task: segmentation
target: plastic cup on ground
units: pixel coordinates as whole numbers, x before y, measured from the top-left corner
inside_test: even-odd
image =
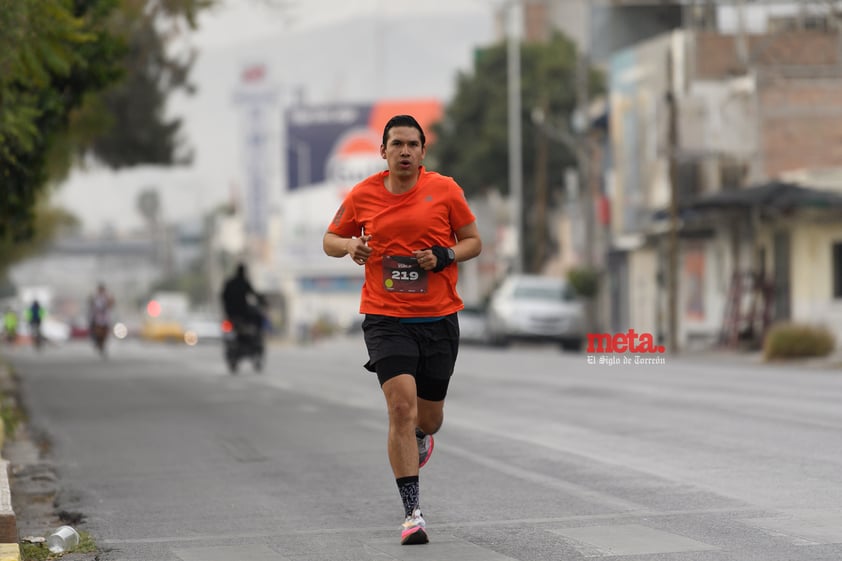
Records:
[[[79,544],[80,537],[77,531],[73,528],[69,526],[61,526],[54,531],[47,539],[47,546],[51,553],[63,553],[75,547]]]

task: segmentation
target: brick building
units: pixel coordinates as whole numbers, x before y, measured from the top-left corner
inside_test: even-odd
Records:
[[[697,32],[688,37],[689,49],[694,54],[689,72],[697,81],[716,81],[735,76],[752,76],[755,82],[757,122],[761,144],[758,148],[758,161],[753,162],[748,180],[760,180],[777,177],[784,173],[799,169],[833,166],[842,162],[842,77],[842,56],[838,34],[818,31],[794,30],[767,34],[746,36],[746,60],[741,60],[737,36],[706,32]]]
[[[760,35],[728,35],[702,30],[681,30],[644,42],[611,57],[610,149],[612,158],[608,186],[612,204],[609,325],[618,332],[630,327],[664,334],[668,329],[667,282],[669,277],[666,211],[672,199],[672,182],[681,208],[722,191],[747,188],[794,174],[806,175],[842,165],[842,69],[838,34],[813,30],[788,30]],[[842,230],[837,211],[789,209],[785,215],[759,208],[749,217],[736,217],[723,211],[708,211],[696,228],[682,215],[679,246],[678,345],[715,341],[723,327],[724,310],[730,305],[731,276],[740,273],[761,274],[773,284],[772,318],[827,322],[842,335],[842,296],[835,295],[833,278],[842,271]],[[666,93],[674,92],[677,135],[670,139],[670,114]],[[826,181],[821,187],[842,190],[841,182]]]

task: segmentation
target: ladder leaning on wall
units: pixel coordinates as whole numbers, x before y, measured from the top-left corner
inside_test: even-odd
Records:
[[[737,348],[741,342],[746,342],[752,346],[762,345],[763,339],[767,330],[771,323],[774,300],[774,288],[772,282],[768,280],[760,273],[752,271],[737,271],[732,276],[724,311],[723,322],[720,334],[719,345],[729,348]]]

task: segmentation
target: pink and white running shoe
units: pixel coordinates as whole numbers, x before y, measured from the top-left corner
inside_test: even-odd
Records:
[[[429,542],[425,527],[425,523],[420,510],[416,508],[411,515],[406,517],[405,521],[402,526],[401,541],[401,545],[408,545],[425,544]]]

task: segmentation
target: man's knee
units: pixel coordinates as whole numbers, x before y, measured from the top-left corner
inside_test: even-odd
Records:
[[[382,387],[387,403],[388,413],[391,421],[398,424],[411,423],[415,423],[418,415],[418,406],[416,400],[414,382],[414,378],[409,375],[400,375],[388,380]]]
[[[417,417],[417,410],[408,400],[399,399],[388,404],[389,415],[392,420],[399,423],[404,423],[411,422]]]

